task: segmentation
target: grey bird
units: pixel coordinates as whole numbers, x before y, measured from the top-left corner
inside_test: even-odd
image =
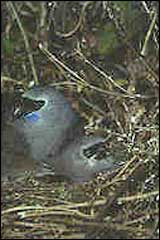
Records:
[[[14,104],[2,101],[2,125],[1,129],[2,135],[2,139],[1,148],[2,146],[1,161],[2,168],[1,172],[4,179],[9,176],[14,176],[20,172],[22,173],[26,170],[31,170],[35,171],[37,175],[42,176],[49,174],[53,174],[66,177],[75,182],[82,182],[90,180],[96,174],[102,171],[112,170],[117,167],[116,161],[104,148],[105,139],[101,137],[85,136],[83,125],[83,122],[79,116],[79,114],[73,110],[68,100],[59,91],[52,87],[46,86],[36,86],[22,94],[20,107],[10,107]],[[31,106],[26,108],[26,100]],[[99,152],[103,152],[102,156],[98,156]]]

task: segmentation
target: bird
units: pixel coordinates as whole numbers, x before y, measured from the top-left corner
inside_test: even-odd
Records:
[[[84,129],[84,122],[80,116],[80,114],[72,108],[71,104],[60,91],[50,86],[42,86],[35,86],[23,93],[20,97],[20,104],[14,104],[14,100],[8,97],[2,97],[2,124],[1,128],[2,136],[1,150],[2,148],[1,159],[2,171],[1,169],[2,178],[7,179],[12,176],[15,176],[19,174],[23,175],[24,171],[35,171],[37,176],[44,176],[48,174],[53,174],[67,178],[74,182],[83,182],[91,180],[94,175],[102,171],[114,170],[117,166],[115,159],[108,153],[106,155],[105,142],[105,138],[98,136],[86,136]],[[104,153],[99,155],[98,157],[99,152]]]
[[[13,119],[14,115],[14,105],[13,103],[14,99],[14,95],[11,93],[6,92],[2,94],[1,95],[1,117],[2,115],[1,122],[1,177],[2,181],[4,181],[8,180],[8,177],[11,177],[20,175],[25,170],[33,170],[34,166],[34,162],[33,159],[29,158],[27,142],[25,140],[23,135],[15,128]]]

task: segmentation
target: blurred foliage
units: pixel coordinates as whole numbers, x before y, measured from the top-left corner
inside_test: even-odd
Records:
[[[13,40],[7,37],[6,38],[2,38],[2,48],[4,52],[4,53],[7,57],[8,55],[11,56],[12,56],[14,52],[15,42],[11,41]]]
[[[118,40],[117,37],[115,30],[115,28],[112,23],[110,23],[105,26],[103,30],[102,30],[98,33],[99,45],[98,52],[100,55],[111,54],[113,51],[114,50],[121,44]]]
[[[110,20],[103,28],[103,29],[98,30],[97,35],[99,42],[98,53],[103,55],[107,55],[113,54],[116,49],[120,47],[128,41],[130,41],[136,37],[136,42],[140,42],[144,38],[146,33],[145,30],[147,23],[145,27],[145,16],[146,15],[142,15],[138,9],[134,6],[132,1],[115,1],[111,4],[113,4],[113,12],[114,14],[114,10],[116,10],[117,18],[115,21],[119,21],[119,25],[120,31],[125,31],[125,36],[124,38],[124,33],[120,33],[123,34],[123,39],[119,40],[119,36],[117,33],[117,25],[116,27],[114,21],[110,22]],[[115,16],[113,15],[113,19]],[[143,21],[141,20],[144,19]]]

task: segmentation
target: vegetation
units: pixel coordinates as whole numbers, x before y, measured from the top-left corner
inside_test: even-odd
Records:
[[[106,137],[106,150],[117,153],[117,161],[122,162],[121,153],[123,157],[123,164],[117,170],[107,173],[101,173],[90,182],[78,184],[50,179],[37,179],[31,174],[27,174],[14,182],[2,184],[2,239],[82,239],[86,238],[105,239],[159,239],[158,224],[158,193],[159,183],[158,179],[159,125],[158,115],[159,79],[158,70],[159,66],[158,23],[158,1],[54,1],[48,2],[42,1],[38,2],[32,1],[3,1],[2,6],[2,74],[1,78],[2,90],[13,91],[18,87],[27,89],[36,84],[43,84],[54,85],[62,91],[71,99],[79,112],[86,122],[86,134],[93,134],[98,133]]]

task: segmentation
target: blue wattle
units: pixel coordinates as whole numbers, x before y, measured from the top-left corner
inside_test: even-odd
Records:
[[[40,117],[38,112],[31,112],[33,113],[29,113],[25,115],[24,114],[24,119],[28,121],[33,123],[38,121]]]

